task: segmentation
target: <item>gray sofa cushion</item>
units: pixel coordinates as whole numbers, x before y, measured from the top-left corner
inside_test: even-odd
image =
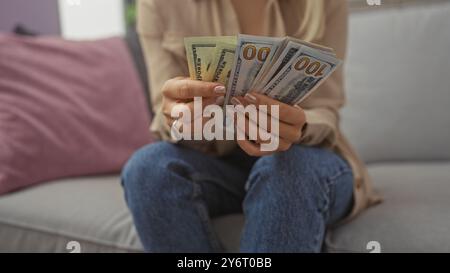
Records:
[[[343,111],[343,128],[352,143],[364,159],[369,162],[389,160],[431,160],[450,159],[450,146],[447,142],[450,138],[450,116],[449,112],[450,98],[450,50],[450,1],[441,3],[431,4],[352,14],[350,20],[348,58],[346,66],[348,106]]]
[[[450,162],[444,163],[430,163],[382,164],[371,166],[369,171],[375,182],[379,191],[383,194],[385,199],[383,203],[370,209],[355,220],[329,233],[327,240],[328,252],[368,252],[366,246],[369,241],[378,241],[381,245],[381,252],[450,252]]]
[[[131,217],[122,196],[123,193],[118,176],[70,179],[46,184],[0,198],[0,252],[67,252],[66,247],[68,242],[74,240],[80,242],[83,252],[141,252],[142,248],[134,228]],[[385,202],[380,205],[370,209],[355,220],[330,232],[327,238],[327,252],[367,252],[366,246],[369,241],[379,241],[384,252],[414,251],[421,252],[435,251],[437,252],[450,251],[450,216],[450,200],[448,196],[450,189],[450,163],[428,163],[394,163],[373,165],[369,169],[377,187],[384,194]],[[214,220],[213,224],[218,235],[227,250],[234,252],[239,250],[240,235],[244,220],[243,215],[229,215]]]
[[[0,197],[0,252],[69,252],[66,248],[68,241],[78,241],[81,245],[81,252],[141,252],[142,248],[133,225],[132,219],[124,200],[119,176],[106,176],[102,177],[89,177],[61,180],[52,182]],[[242,215],[231,215],[212,221],[227,251],[239,251],[239,239],[243,221]]]
[[[22,191],[0,197],[0,252],[67,252],[66,247],[68,242],[74,240],[81,243],[81,252],[132,252],[141,250],[141,246],[135,232],[131,217],[125,204],[119,178],[115,176],[69,179],[45,184]]]

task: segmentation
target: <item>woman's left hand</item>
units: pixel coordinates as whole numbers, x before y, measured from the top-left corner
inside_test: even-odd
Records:
[[[302,131],[306,123],[306,119],[304,111],[298,106],[292,106],[273,99],[265,95],[254,92],[249,92],[243,97],[235,97],[230,101],[235,105],[239,104],[246,106],[253,103],[258,110],[260,105],[267,105],[268,114],[267,121],[268,125],[263,125],[263,129],[272,134],[279,137],[279,145],[277,150],[273,151],[262,151],[260,145],[265,142],[260,140],[259,135],[257,140],[248,141],[250,123],[256,124],[259,132],[260,125],[258,120],[251,120],[249,115],[246,116],[246,123],[245,128],[237,128],[240,130],[244,131],[246,135],[246,140],[237,140],[238,145],[248,154],[252,156],[262,156],[271,154],[277,152],[287,151],[293,143],[299,141],[302,135]],[[271,132],[270,127],[271,114],[270,111],[272,105],[279,105],[279,133]]]

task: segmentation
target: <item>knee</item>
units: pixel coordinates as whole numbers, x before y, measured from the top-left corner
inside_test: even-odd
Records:
[[[142,201],[143,198],[147,199],[156,200],[164,183],[167,179],[168,171],[166,167],[173,153],[173,145],[165,142],[157,142],[143,147],[134,153],[123,168],[122,173],[122,184],[124,188],[127,201],[131,205],[136,200]]]
[[[325,149],[296,145],[291,147],[288,151],[260,158],[253,167],[247,187],[250,191],[252,187],[271,192],[271,196],[280,196],[280,198],[287,199],[291,196],[296,199],[300,195],[314,195],[328,191],[326,183],[334,176],[350,170],[346,162],[333,152]]]

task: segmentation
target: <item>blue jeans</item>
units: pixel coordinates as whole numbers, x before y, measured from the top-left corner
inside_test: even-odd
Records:
[[[239,149],[229,156],[218,158],[181,146],[164,142],[159,142],[142,148],[133,155],[123,170],[122,179],[127,203],[131,211],[141,241],[146,251],[151,252],[222,252],[223,248],[211,225],[210,218],[235,213],[244,213],[246,221],[242,232],[240,248],[241,252],[320,252],[327,226],[331,225],[346,215],[352,206],[353,186],[353,178],[352,171],[344,160],[329,150],[318,148],[295,145],[285,152],[259,158],[247,156]]]

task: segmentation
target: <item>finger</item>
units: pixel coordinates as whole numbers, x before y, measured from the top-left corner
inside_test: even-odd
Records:
[[[279,134],[280,138],[284,139],[292,143],[296,142],[301,138],[302,134],[301,127],[297,126],[290,125],[285,123],[280,123],[279,126]]]
[[[176,101],[163,97],[162,108],[161,110],[166,120],[167,125],[170,127],[171,127],[175,119],[171,116],[171,111],[173,107],[176,103]]]
[[[215,104],[220,105],[218,106],[223,106],[225,101],[225,96],[221,96],[217,97],[217,98],[215,102]]]
[[[280,138],[278,142],[278,146],[275,150],[271,151],[263,151],[261,147],[262,142],[263,143],[269,143],[265,141],[264,142],[252,141],[247,138],[248,139],[238,139],[237,142],[238,144],[244,151],[250,155],[255,156],[260,156],[267,155],[271,154],[275,152],[284,152],[288,150],[292,146],[292,142]],[[241,130],[238,127],[237,130]],[[240,131],[243,133],[245,132]]]
[[[202,108],[196,109],[196,105],[193,101],[185,103],[174,103],[172,107],[182,107],[186,109],[179,109],[176,113],[183,113],[178,116],[172,116],[170,113],[165,115],[177,119],[180,123],[181,128],[178,131],[183,132],[185,128],[190,128],[190,134],[192,137],[195,135],[203,137],[203,127],[205,123],[215,116],[203,116],[204,110],[208,105],[212,105],[216,103],[216,98],[207,98],[202,100]],[[187,117],[184,117],[185,110],[191,115]]]
[[[234,108],[236,113],[245,114],[245,116],[255,122],[258,122],[258,111],[256,111],[256,116],[254,115],[250,115],[251,109],[250,110],[247,106],[251,105],[243,98],[245,97],[238,96],[231,98],[231,103],[235,106],[243,106],[244,108],[243,110],[242,107],[236,107]],[[255,105],[255,110],[257,109]]]
[[[271,133],[261,129],[256,122],[246,117],[243,124],[242,125],[239,121],[236,125],[240,132],[242,132],[245,138],[251,141],[253,141],[259,144],[265,143],[269,143],[275,138],[279,138],[279,136],[272,134]]]
[[[262,94],[259,94],[255,92],[250,92],[252,93],[247,93],[244,97],[244,99],[247,103],[256,105],[259,110],[259,105],[267,105],[267,112],[271,115],[271,107],[269,106],[275,105],[279,107],[279,119],[284,122],[294,125],[300,125],[304,123],[306,119],[304,112],[301,108],[297,106],[295,107],[281,102]]]
[[[237,140],[237,143],[239,147],[249,155],[251,156],[258,157],[271,154],[274,152],[266,151],[262,151],[260,147],[260,145],[249,142],[251,141],[245,140]]]
[[[190,130],[192,139],[194,139],[194,136],[197,134],[202,140],[205,136],[203,134],[203,129],[205,124],[211,119],[213,119],[210,117],[199,117],[187,123],[182,123],[183,128],[187,128],[190,127]]]
[[[278,130],[276,133],[272,128],[272,119],[266,119],[266,122],[260,123],[261,119],[260,117],[255,118],[254,116],[250,115],[246,112],[245,113],[246,118],[250,120],[250,122],[257,124],[258,128],[262,129],[266,132],[279,137],[286,140],[290,142],[295,142],[299,140],[301,136],[301,126],[297,125],[292,125],[281,121],[278,125]],[[232,103],[236,105],[237,104],[241,104],[245,107],[249,104],[241,97],[234,97]],[[239,108],[236,108],[237,111],[240,111]],[[260,135],[258,129],[258,136]]]
[[[236,122],[236,126],[237,132],[241,133],[237,135],[237,139],[242,139],[244,138],[249,140],[254,141],[257,143],[262,143],[265,141],[261,139],[259,132],[257,123],[244,117],[243,124],[240,120]]]
[[[180,102],[170,99],[163,98],[162,111],[165,116],[171,116],[172,111],[173,107],[179,103]]]
[[[169,127],[173,127],[172,126],[174,122],[176,120],[169,115],[165,115],[164,113],[165,121],[166,119],[166,123]]]
[[[178,119],[174,119],[166,116],[166,121],[168,125],[170,133],[170,136],[175,140],[182,140],[183,138],[183,128],[181,125],[179,120]]]
[[[251,130],[251,126],[252,121],[247,119],[246,121],[249,125],[245,127],[245,131],[242,131],[242,128],[237,128],[243,133],[245,133],[246,140],[248,140],[257,144],[270,144],[273,140],[274,138],[278,138],[278,146],[276,150],[277,151],[285,151],[289,149],[293,142],[293,141],[280,137],[273,135],[275,134],[266,135],[263,140],[262,138],[261,140],[261,133],[259,129],[258,128],[256,140],[254,137],[250,137],[249,130]],[[266,132],[266,134],[270,134],[268,133]]]
[[[180,79],[181,78],[176,78],[167,81],[164,85],[162,89],[163,95],[175,99],[181,99],[179,100],[191,99],[195,97],[215,97],[222,96],[226,93],[225,88],[222,84],[218,83],[206,82],[199,81],[186,78]]]
[[[186,102],[181,102],[173,100],[168,101],[164,103],[163,114],[167,116],[172,116],[172,114],[179,113],[184,113],[184,111],[188,111],[191,114],[190,119],[191,121],[196,119],[202,116],[204,108],[205,108],[210,105],[216,104],[217,100],[217,98],[204,98],[206,99],[202,99],[201,108],[199,109],[195,109],[195,103],[194,101]],[[183,116],[181,115],[177,116],[174,117],[176,118],[180,118]],[[186,124],[187,118],[182,118]],[[178,107],[178,109],[174,112],[174,108],[175,108]]]
[[[191,120],[195,120],[200,118],[203,117],[203,113],[205,108],[210,105],[216,104],[217,99],[215,98],[206,98],[202,100],[201,109],[195,109],[195,103],[194,101],[186,103],[185,104],[189,109],[189,110],[191,113]]]
[[[176,130],[180,132],[181,133],[183,133],[185,128],[190,128],[190,136],[193,137],[195,133],[196,132],[200,132],[201,135],[203,132],[203,127],[206,123],[207,122],[213,118],[211,117],[205,117],[201,116],[193,120],[184,121],[182,118],[177,119],[173,118],[170,116],[165,115],[166,121],[166,122],[171,129],[174,125],[176,120],[177,123],[178,121]]]
[[[279,145],[277,151],[278,152],[284,152],[288,150],[292,145],[292,143],[281,138],[280,137]]]

